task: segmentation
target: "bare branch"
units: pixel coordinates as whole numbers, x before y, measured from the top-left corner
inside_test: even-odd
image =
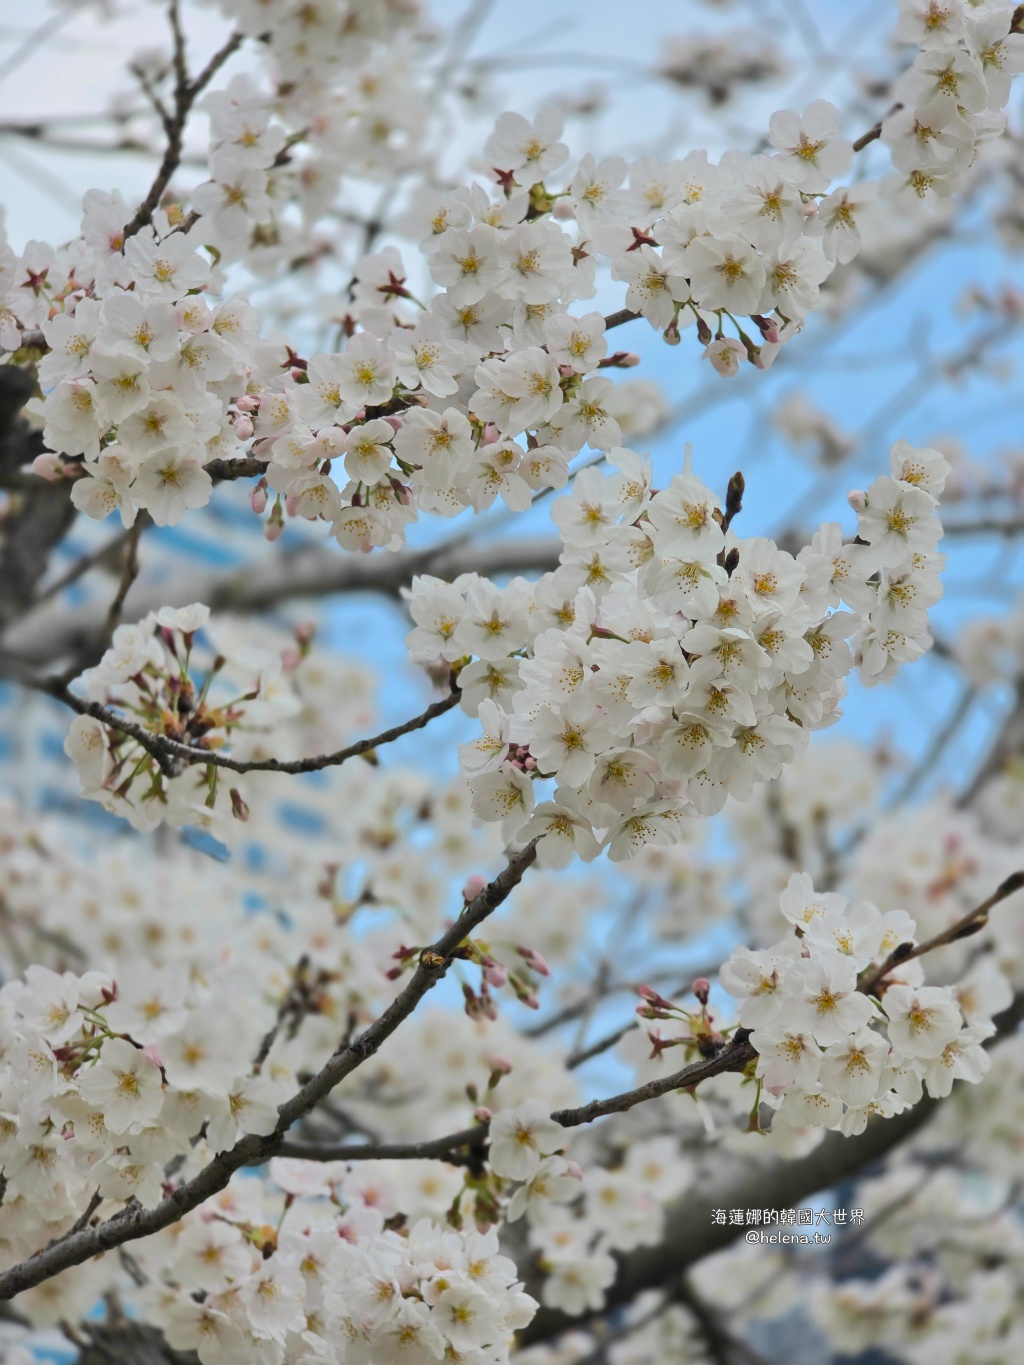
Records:
[[[896,967],[937,949],[970,936],[982,930],[987,924],[989,912],[995,906],[1024,887],[1024,871],[1018,871],[1006,878],[988,898],[943,932],[919,944],[905,943],[897,946],[881,964],[864,972],[858,982],[858,990],[868,994],[874,992],[886,975]]]
[[[238,48],[242,40],[241,33],[234,33],[211,59],[195,80],[189,81],[186,64],[184,38],[180,23],[179,0],[170,0],[169,15],[173,37],[173,58],[175,73],[174,110],[166,129],[168,138],[166,151],[153,183],[134,216],[124,229],[125,241],[150,223],[152,216],[181,161],[184,130],[195,100],[219,69]]]
[[[872,142],[880,138],[884,120],[903,108],[902,102],[896,102],[878,122],[870,129],[853,142],[854,153],[862,150]]]
[[[640,1104],[674,1091],[691,1089],[705,1080],[724,1072],[741,1071],[759,1055],[749,1042],[749,1030],[739,1029],[731,1041],[712,1056],[664,1077],[659,1077],[637,1088],[600,1100],[595,1100],[581,1107],[556,1111],[551,1116],[552,1120],[564,1127],[576,1127],[614,1113],[623,1112]]]
[[[462,1149],[481,1150],[488,1135],[489,1125],[485,1122],[470,1128],[438,1138],[419,1142],[395,1143],[330,1144],[307,1142],[283,1142],[278,1151],[278,1156],[322,1162],[381,1160],[447,1159]],[[465,1164],[463,1156],[453,1164]]]

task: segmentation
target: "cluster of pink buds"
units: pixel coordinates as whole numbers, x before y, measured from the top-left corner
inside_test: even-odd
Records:
[[[531,754],[528,746],[512,744],[508,748],[507,761],[520,771],[529,772],[536,770],[537,766],[536,761]]]
[[[651,1058],[658,1057],[667,1048],[681,1046],[702,1056],[713,1056],[726,1040],[716,1027],[715,1015],[709,1007],[710,983],[706,977],[698,977],[692,983],[691,990],[699,1005],[699,1010],[693,1011],[677,1004],[646,985],[639,986],[638,993],[642,1002],[635,1011],[640,1018],[655,1020],[673,1020],[685,1026],[686,1031],[675,1038],[665,1038],[656,1030],[648,1030],[648,1036],[652,1046]]]

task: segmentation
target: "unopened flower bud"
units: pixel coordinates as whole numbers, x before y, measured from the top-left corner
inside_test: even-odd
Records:
[[[848,502],[851,508],[857,513],[864,511],[867,506],[867,495],[864,491],[855,489],[850,491],[847,496]]]
[[[692,989],[693,993],[701,1004],[707,1006],[710,990],[710,983],[707,978],[699,977],[692,984]]]
[[[64,464],[61,456],[51,452],[44,452],[34,458],[31,466],[34,473],[49,482],[56,482],[63,476]]]
[[[253,394],[245,394],[236,400],[235,406],[238,411],[248,413],[258,412],[261,402],[260,396]]]
[[[550,975],[550,968],[541,954],[530,948],[519,946],[517,951],[531,969],[541,975],[546,977]]]
[[[249,416],[243,413],[239,413],[233,418],[232,423],[235,434],[239,440],[246,441],[252,437],[254,428],[252,420]]]
[[[492,1117],[492,1111],[485,1106],[479,1106],[473,1110],[473,1116],[476,1121],[480,1123],[486,1123],[490,1121]]]
[[[487,881],[485,877],[479,874],[472,874],[467,879],[463,887],[462,894],[464,900],[467,904],[471,902],[484,890],[487,885]]]
[[[232,809],[232,813],[235,818],[243,822],[248,821],[250,813],[249,807],[241,795],[237,788],[230,788],[230,794]]]
[[[777,343],[779,339],[778,332],[778,324],[776,319],[760,315],[752,315],[752,319],[756,324],[765,340],[772,343]]]
[[[261,515],[265,511],[268,500],[268,485],[265,477],[260,479],[250,492],[249,497],[251,507],[254,513]]]

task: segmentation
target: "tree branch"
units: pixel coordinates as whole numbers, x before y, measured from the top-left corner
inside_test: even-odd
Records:
[[[160,734],[156,734],[99,703],[86,701],[73,693],[64,681],[58,678],[25,683],[63,702],[80,715],[87,715],[134,739],[163,766],[175,758],[188,763],[223,768],[240,773],[259,771],[296,775],[319,771],[329,767],[340,766],[351,758],[366,754],[405,735],[423,728],[432,720],[454,708],[459,702],[460,692],[456,689],[411,719],[333,753],[290,761],[274,759],[252,760],[237,760],[213,750],[204,750]]]
[[[278,1156],[321,1162],[381,1160],[445,1159],[461,1149],[479,1150],[483,1148],[489,1129],[489,1124],[485,1122],[449,1135],[419,1142],[395,1143],[330,1144],[309,1142],[283,1142],[278,1151]]]
[[[195,79],[189,81],[185,58],[184,35],[180,23],[179,0],[170,0],[169,15],[173,38],[173,59],[175,74],[174,111],[166,127],[168,140],[165,154],[150,189],[133,217],[124,228],[124,240],[132,237],[151,222],[152,216],[173,175],[180,165],[185,125],[196,99],[219,69],[238,48],[242,40],[241,33],[234,33],[211,59]]]
[[[986,927],[989,912],[995,906],[1024,887],[1024,871],[1018,871],[1006,878],[989,897],[946,930],[917,945],[906,943],[898,945],[880,965],[866,970],[858,981],[858,990],[871,995],[886,975],[896,967],[934,950],[970,936]]]

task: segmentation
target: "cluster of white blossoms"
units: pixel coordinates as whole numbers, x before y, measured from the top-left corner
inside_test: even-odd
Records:
[[[161,1329],[172,1348],[196,1351],[203,1365],[245,1365],[256,1358],[267,1365],[307,1365],[325,1359],[398,1365],[421,1365],[444,1360],[467,1365],[505,1365],[514,1331],[532,1320],[537,1304],[521,1286],[515,1261],[500,1253],[497,1231],[457,1230],[432,1217],[395,1218],[416,1207],[413,1187],[396,1162],[387,1170],[276,1160],[271,1165],[271,1187],[246,1179],[228,1188],[215,1210],[189,1215],[170,1238],[154,1238],[142,1263],[153,1268],[154,1281],[135,1297],[142,1319]]]
[[[812,1126],[841,1129],[847,1135],[862,1132],[870,1115],[890,1116],[919,1101],[925,1086],[931,1096],[948,1096],[955,1078],[978,1083],[992,1064],[981,1044],[995,1032],[991,1017],[1008,1003],[1009,987],[996,972],[1001,988],[980,999],[977,991],[926,985],[919,957],[893,968],[878,986],[877,997],[858,987],[858,975],[886,958],[899,945],[914,943],[916,926],[904,910],[882,914],[871,902],[851,902],[837,892],[816,893],[807,874],[794,874],[780,900],[781,913],[796,927],[793,935],[764,950],[736,949],[720,970],[720,984],[740,1005],[738,1018],[758,1053],[757,1074],[778,1109],[774,1120],[797,1129]]]
[[[722,511],[713,493],[688,470],[655,492],[646,463],[631,450],[615,449],[607,460],[619,473],[584,470],[552,510],[564,545],[560,567],[531,584],[517,578],[502,588],[470,573],[449,584],[424,575],[415,579],[407,599],[416,627],[406,639],[413,657],[427,663],[440,659],[457,669],[463,709],[481,719],[483,735],[459,750],[480,819],[500,821],[506,839],[523,842],[543,835],[538,855],[543,866],[565,866],[575,854],[589,861],[605,845],[615,861],[648,844],[676,842],[681,818],[719,811],[730,794],[742,800],[800,752],[810,732],[836,720],[846,674],[858,663],[865,682],[886,678],[928,648],[927,607],[940,598],[937,499],[947,465],[940,453],[899,442],[891,449],[891,473],[850,498],[858,513],[858,538],[845,544],[839,523],[824,524],[797,557],[765,538],[739,539],[731,527],[743,486],[734,479]],[[537,779],[557,782],[551,798],[537,802]]]
[[[975,158],[978,142],[1002,131],[1012,78],[1024,69],[1024,37],[1019,30],[1014,6],[1001,0],[900,0],[901,17],[896,30],[897,39],[920,47],[917,57],[895,86],[896,105],[882,123],[881,138],[888,145],[896,169],[886,187],[890,193],[924,196],[930,191],[945,198],[959,189]]]
[[[505,1218],[511,1224],[525,1215],[531,1224],[529,1240],[538,1253],[545,1276],[541,1290],[543,1304],[575,1316],[602,1307],[605,1292],[616,1275],[611,1253],[659,1243],[665,1230],[665,1204],[682,1193],[694,1181],[694,1165],[681,1154],[677,1137],[666,1135],[629,1141],[619,1161],[584,1171],[563,1153],[568,1141],[568,1132],[549,1117],[543,1104],[533,1099],[514,1108],[502,1110],[491,1122],[488,1161],[493,1173],[518,1184],[506,1207]]]
[[[277,1107],[285,1097],[279,1084],[252,1068],[260,1040],[251,1033],[251,1016],[238,1016],[230,1001],[212,997],[207,985],[190,978],[180,965],[114,981],[102,971],[58,974],[38,965],[27,968],[24,981],[8,981],[0,990],[4,1059],[0,1072],[3,1100],[0,1165],[12,1196],[36,1203],[44,1220],[55,1223],[74,1211],[82,1188],[94,1188],[105,1200],[136,1200],[150,1208],[163,1197],[166,1163],[191,1153],[191,1142],[204,1130],[204,1147],[211,1152],[228,1148],[245,1132],[270,1133],[277,1123]]]
[[[75,477],[70,497],[78,509],[99,520],[118,510],[125,526],[133,525],[138,509],[145,508],[157,525],[177,524],[188,510],[208,503],[214,483],[204,466],[213,460],[242,454],[243,449],[228,412],[233,397],[245,392],[247,369],[259,333],[256,313],[240,298],[207,304],[200,291],[210,283],[212,267],[188,234],[174,232],[163,217],[160,235],[148,228],[125,241],[123,227],[130,215],[121,195],[90,191],[86,197],[82,253],[57,253],[34,242],[25,253],[35,259],[34,291],[16,287],[17,301],[8,300],[23,327],[40,327],[46,350],[37,371],[45,397],[28,405],[41,421],[48,452],[38,457],[33,468],[47,478]],[[12,285],[27,266],[6,249],[0,271]]]
[[[257,316],[241,299],[222,300],[223,263],[245,259],[258,274],[263,252],[288,235],[290,205],[316,222],[333,204],[342,166],[368,141],[372,169],[395,171],[394,101],[360,65],[386,36],[413,17],[401,3],[339,14],[286,5],[224,8],[266,41],[286,93],[271,94],[247,74],[203,98],[211,124],[210,180],[136,232],[122,197],[89,191],[80,239],[59,251],[38,242],[0,253],[0,345],[37,356],[47,454],[35,466],[46,478],[73,477],[75,505],[96,518],[118,510],[127,525],[143,507],[162,525],[209,501],[213,481],[203,465],[247,453],[268,466],[251,497],[261,515],[276,492],[265,532],[279,535],[286,515],[326,521],[346,549],[397,548],[420,511],[447,516],[502,500],[522,511],[536,491],[565,484],[569,462],[586,446],[605,453],[621,444],[616,387],[600,370],[635,365],[635,355],[610,351],[603,314],[569,310],[595,294],[599,259],[624,286],[625,316],[640,314],[674,343],[689,323],[716,369],[730,375],[746,359],[765,369],[817,305],[821,285],[859,246],[858,216],[878,186],[873,180],[831,189],[850,166],[853,144],[839,136],[837,110],[825,101],[771,117],[769,154],[728,153],[716,165],[701,151],[672,162],[583,157],[550,186],[569,158],[558,113],[503,114],[483,150],[497,184],[418,194],[405,216],[435,291],[426,303],[414,297],[400,253],[390,246],[359,261],[340,325],[344,348],[304,357],[286,344],[257,343]],[[916,191],[955,189],[972,159],[976,139],[1000,131],[1011,77],[1024,60],[1009,6],[991,3],[967,21],[960,3],[940,7],[909,0],[899,35],[921,41],[923,51],[903,80],[905,106],[885,120],[883,135]],[[327,112],[308,103],[341,64],[362,94],[354,103],[338,89]],[[402,132],[414,141],[415,97]]]
[[[159,1329],[172,1349],[196,1352],[202,1365],[308,1365],[323,1359],[417,1365],[446,1360],[466,1365],[504,1365],[514,1331],[530,1321],[538,1305],[523,1290],[514,1261],[500,1253],[497,1233],[451,1227],[442,1215],[417,1212],[426,1202],[416,1190],[431,1183],[424,1172],[406,1170],[401,1162],[359,1168],[342,1162],[310,1163],[276,1158],[269,1166],[269,1180],[238,1175],[216,1199],[133,1248],[134,1265],[145,1275],[144,1287],[94,1261],[26,1294],[20,1301],[37,1327],[78,1317],[113,1279],[136,1319]],[[436,1184],[446,1186],[445,1173],[438,1171]]]
[[[69,1230],[98,1194],[102,1218],[134,1198],[147,1207],[193,1176],[243,1132],[272,1132],[280,1105],[331,1054],[350,1021],[370,1022],[393,993],[386,971],[406,933],[434,931],[449,870],[475,860],[462,812],[445,836],[446,793],[360,765],[347,799],[360,810],[343,866],[318,864],[316,840],[274,877],[233,863],[218,865],[179,846],[173,859],[156,861],[108,840],[91,860],[74,851],[64,823],[33,824],[5,805],[0,840],[5,944],[58,967],[33,966],[1,987],[0,1166],[7,1187],[0,1215],[0,1267],[5,1269]],[[271,1175],[293,1203],[283,1228],[301,1237],[330,1228],[318,1246],[358,1243],[373,1264],[391,1266],[405,1294],[434,1306],[444,1289],[473,1285],[492,1301],[471,1301],[481,1338],[530,1314],[509,1273],[501,1286],[481,1267],[489,1241],[472,1233],[474,1191],[460,1169],[425,1160],[358,1165],[280,1160]],[[281,1222],[280,1194],[261,1179],[241,1178],[179,1226],[132,1248],[162,1290],[139,1296],[139,1314],[183,1338],[194,1330],[203,1360],[249,1360],[224,1317],[244,1331],[248,1312],[268,1360],[304,1360],[300,1330],[280,1355],[278,1326],[260,1278],[267,1231]],[[374,1058],[365,1094],[345,1097],[358,1121],[415,1139],[430,1125],[464,1127],[472,1111],[468,1089],[496,1113],[538,1094],[550,1108],[574,1092],[554,1046],[522,1037],[503,1020],[482,1025],[446,1009],[425,1015],[405,1047]],[[83,1314],[103,1292],[136,1293],[118,1258],[105,1256],[20,1296],[19,1307],[38,1328]],[[360,1327],[368,1338],[395,1330],[436,1342],[429,1320],[448,1343],[443,1310],[425,1320],[421,1306],[380,1303],[378,1317],[364,1316],[358,1299]],[[427,799],[436,804],[438,847],[421,843],[418,869],[396,876],[407,817],[423,832]],[[216,1295],[206,1342],[193,1314],[196,1265],[205,1262]],[[430,1298],[420,1252],[430,1238],[441,1238],[450,1275]],[[347,1311],[337,1288],[369,1270],[333,1261],[332,1333]],[[281,1295],[294,1297],[289,1244],[282,1234]],[[447,1216],[461,1198],[466,1232]],[[274,1033],[275,1021],[290,999],[296,1009]],[[237,1354],[216,1355],[222,1337]],[[71,956],[80,965],[72,972],[58,966]],[[291,1324],[294,1303],[277,1305]],[[357,912],[365,917],[356,936],[350,927]],[[177,1252],[192,1246],[187,1271]]]

